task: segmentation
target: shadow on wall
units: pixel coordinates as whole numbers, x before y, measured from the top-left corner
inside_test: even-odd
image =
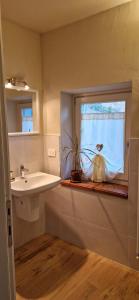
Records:
[[[87,227],[88,223],[89,225],[88,220],[84,221],[81,216],[75,217],[70,217],[68,221],[68,215],[64,215],[61,210],[59,214],[58,200],[57,202],[57,206],[51,205],[52,201],[48,201],[46,207],[46,231],[48,234],[55,235],[65,241],[73,244],[80,247],[80,248],[89,249],[99,254],[110,258],[119,261],[118,257],[119,257],[117,252],[111,249],[116,245],[112,245],[111,242],[110,236],[106,237],[107,242],[107,246],[103,243],[103,239],[101,242],[101,237],[99,234],[98,230],[96,235],[92,228],[91,234],[93,235],[86,236]],[[107,230],[114,236],[114,240],[118,246],[118,251],[120,247],[120,254],[124,260],[125,265],[128,259],[127,256],[127,246],[123,240],[123,236],[119,232],[119,228],[117,228],[117,224],[115,218],[114,220],[113,213],[111,216],[111,209],[109,213],[108,207],[98,192],[97,197],[98,206],[97,211],[94,205],[97,214],[99,209],[102,215],[104,215],[108,225],[107,229],[103,231],[106,236],[107,234]],[[72,190],[70,190],[70,194],[72,205],[73,214],[75,213],[75,209],[74,204],[74,198]],[[95,224],[93,218],[94,214],[92,206],[91,212],[92,210],[92,226],[97,226],[101,232],[102,225]],[[84,194],[84,199],[86,200],[87,191],[81,193]],[[89,208],[84,207],[85,211]],[[65,202],[65,198],[63,198],[63,203]],[[62,193],[61,196],[61,203],[62,201]],[[70,221],[73,220],[73,223]]]
[[[47,193],[45,205],[46,203],[45,213],[46,217],[45,232],[55,235],[63,240],[83,248],[89,249],[99,254],[124,264],[128,266],[128,246],[127,227],[128,223],[127,212],[127,208],[128,202],[122,199],[112,196],[96,193],[58,187],[57,189]]]
[[[48,204],[47,202],[46,209],[46,232],[49,234],[54,235],[69,243],[73,243],[72,244],[84,249],[86,248],[85,244],[78,232],[78,226],[75,225],[75,219],[69,218],[72,219],[73,221],[73,223],[69,222],[68,220],[68,216],[60,214],[56,207],[56,208],[48,206]]]
[[[108,222],[112,230],[113,231],[116,238],[118,242],[121,247],[122,252],[125,258],[126,256],[127,258],[127,249],[124,243],[122,238],[118,232],[118,231],[113,221],[113,219],[106,208],[102,200],[101,199],[100,195],[98,196],[99,202],[104,212]]]
[[[71,244],[67,244],[67,243],[57,238],[50,235],[45,235],[38,238],[21,247],[17,251],[19,254],[20,259],[16,255],[16,272],[17,294],[17,300],[21,299],[22,296],[25,299],[37,299],[41,297],[46,297],[52,295],[54,296],[58,288],[62,288],[77,271],[84,265],[87,260],[88,256],[88,251],[84,249],[81,249]],[[63,221],[62,224],[60,220],[60,226],[63,226],[67,236],[67,240],[71,239],[71,235],[77,242],[84,247],[83,243],[78,235],[73,231],[71,227]],[[48,219],[49,217],[50,219],[53,213],[53,220],[55,220],[55,224],[51,225],[58,229],[58,216],[51,207],[46,207]],[[47,237],[47,241],[40,239],[44,237]],[[37,245],[37,241],[41,240],[40,245]],[[54,228],[49,228],[49,233]]]

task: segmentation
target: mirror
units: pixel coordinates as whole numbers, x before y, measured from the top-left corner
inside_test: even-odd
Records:
[[[9,135],[22,135],[39,133],[39,116],[38,94],[36,91],[32,90],[27,91],[23,89],[18,90],[15,88],[11,88],[13,89],[6,88],[5,91],[7,120],[8,132]]]

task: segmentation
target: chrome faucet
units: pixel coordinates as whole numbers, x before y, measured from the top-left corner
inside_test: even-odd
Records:
[[[10,171],[10,180],[11,182],[15,180],[15,176],[14,178],[13,174],[14,173],[11,169]]]
[[[30,171],[28,169],[23,166],[25,165],[20,165],[20,177],[24,179],[25,177],[25,172],[26,172]]]

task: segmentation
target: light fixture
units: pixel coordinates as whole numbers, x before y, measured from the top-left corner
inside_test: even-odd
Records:
[[[29,87],[27,83],[26,83],[24,88],[26,89],[24,90],[29,90]]]
[[[10,79],[7,79],[5,83],[5,88],[12,88],[13,85],[12,84]]]
[[[20,88],[24,88],[25,90],[29,90],[29,87],[26,81],[23,80],[15,77],[10,77],[12,78],[7,78],[6,82],[5,83],[5,87],[7,88],[11,88],[15,87]]]

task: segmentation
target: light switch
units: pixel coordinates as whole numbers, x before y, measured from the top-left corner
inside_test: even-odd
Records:
[[[48,151],[48,156],[51,157],[56,157],[56,150],[52,148],[49,148]]]

